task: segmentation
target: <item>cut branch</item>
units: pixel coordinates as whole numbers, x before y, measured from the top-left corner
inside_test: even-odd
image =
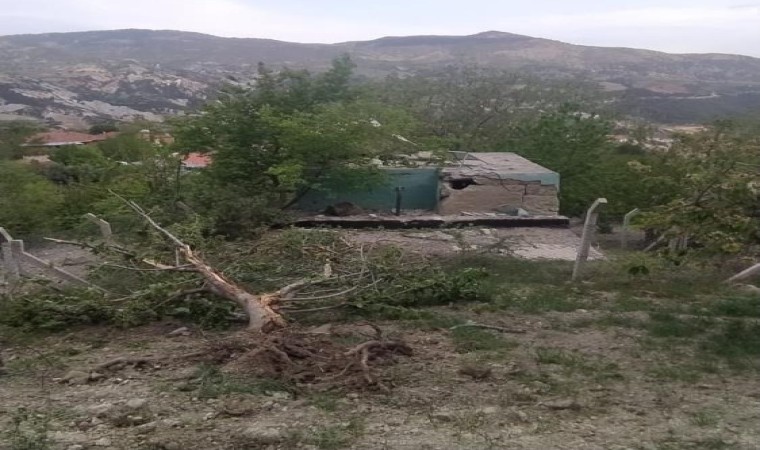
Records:
[[[260,332],[267,332],[286,325],[286,321],[275,309],[280,299],[304,283],[303,281],[289,285],[274,293],[258,295],[251,294],[235,283],[227,279],[193,252],[190,246],[160,225],[152,218],[137,204],[111,191],[111,193],[120,199],[153,228],[167,239],[173,243],[182,258],[196,270],[205,280],[210,290],[221,297],[233,301],[241,307],[248,317],[248,328],[253,331]]]

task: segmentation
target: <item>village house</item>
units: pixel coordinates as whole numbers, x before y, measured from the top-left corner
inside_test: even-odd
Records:
[[[327,211],[333,204],[350,203],[364,212],[419,214],[431,213],[448,216],[557,216],[559,211],[560,175],[514,153],[504,152],[452,152],[447,163],[423,162],[414,167],[390,167],[382,169],[386,172],[386,182],[369,190],[361,190],[336,192],[311,191],[302,197],[296,206],[301,210],[315,212]]]

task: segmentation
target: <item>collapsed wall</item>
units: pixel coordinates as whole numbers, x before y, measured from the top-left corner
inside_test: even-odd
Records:
[[[494,179],[478,177],[464,179],[452,178],[443,180],[441,198],[438,212],[443,215],[456,215],[465,212],[490,212],[511,213],[520,208],[533,215],[557,215],[559,211],[558,191],[555,185],[543,186],[540,181],[524,181],[508,179]]]
[[[559,178],[558,174],[513,153],[469,153],[458,165],[444,168],[441,173],[441,197],[438,209],[440,215],[458,215],[464,213],[496,213],[542,215],[556,216],[559,211]]]

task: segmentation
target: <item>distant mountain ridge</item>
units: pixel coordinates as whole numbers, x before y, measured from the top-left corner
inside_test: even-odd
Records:
[[[531,73],[541,76],[583,77],[601,82],[605,89],[619,92],[623,111],[661,121],[685,122],[709,119],[709,115],[740,113],[760,108],[760,59],[746,56],[717,54],[670,54],[648,50],[579,46],[552,40],[494,31],[467,36],[427,36],[385,37],[374,40],[327,44],[305,44],[254,38],[225,38],[190,32],[128,30],[0,36],[0,119],[35,117],[72,126],[105,118],[128,120],[140,117],[153,120],[200,106],[218,83],[230,78],[246,80],[251,77],[260,61],[270,65],[321,70],[329,66],[331,59],[343,53],[349,53],[357,64],[358,73],[371,77],[439,72],[455,65],[476,65]]]

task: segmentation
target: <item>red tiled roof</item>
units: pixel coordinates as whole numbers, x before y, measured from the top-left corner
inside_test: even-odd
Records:
[[[110,132],[94,135],[83,133],[58,130],[36,134],[26,141],[28,146],[48,146],[67,145],[84,144],[94,142],[102,141],[117,135],[117,132]]]
[[[198,152],[191,152],[183,159],[182,163],[185,167],[194,168],[204,168],[211,164],[212,158],[210,154],[206,154]]]

